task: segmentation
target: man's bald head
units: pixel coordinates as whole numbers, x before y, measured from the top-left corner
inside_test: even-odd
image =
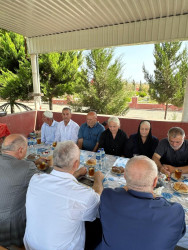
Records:
[[[127,187],[130,189],[136,190],[138,191],[149,192],[153,190],[154,181],[158,179],[157,178],[158,172],[157,167],[154,161],[145,156],[137,156],[132,158],[128,161],[128,162],[125,169],[125,178],[127,183]]]
[[[23,135],[17,134],[12,134],[8,136],[7,136],[4,141],[2,145],[2,152],[4,153],[11,152],[8,154],[15,154],[19,153],[19,150],[22,149],[25,151],[27,150],[27,140]]]
[[[93,111],[91,111],[86,115],[89,116],[95,116],[93,117],[97,118],[97,113]]]
[[[87,124],[89,127],[93,127],[97,122],[97,116],[96,112],[92,111],[90,111],[87,115],[86,119],[87,123]]]

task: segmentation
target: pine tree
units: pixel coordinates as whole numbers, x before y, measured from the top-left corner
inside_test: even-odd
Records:
[[[127,96],[125,90],[125,82],[121,78],[121,65],[116,58],[113,62],[113,49],[98,49],[90,51],[86,58],[86,70],[83,70],[85,78],[82,78],[82,85],[80,85],[78,90],[80,99],[80,106],[88,107],[86,111],[94,110],[98,113],[103,114],[121,114],[127,107],[127,101],[130,100]]]
[[[24,100],[28,100],[32,98],[29,94],[32,90],[32,81],[31,66],[30,62],[26,58],[25,52],[24,37],[12,32],[8,32],[4,30],[0,30],[0,97],[8,101],[0,107],[6,111],[10,104],[11,109],[11,113],[14,113],[14,108],[15,104],[18,108],[22,107],[27,110],[31,109],[25,105],[21,103],[16,102],[18,99],[23,101]]]
[[[49,101],[49,109],[52,110],[52,101],[53,97],[57,97],[66,94],[72,94],[74,91],[74,85],[80,81],[80,75],[79,68],[82,62],[82,53],[74,51],[73,52],[53,53],[40,55],[39,60],[39,67],[41,82],[41,87],[44,94],[43,100]]]
[[[186,79],[188,72],[188,58],[186,49],[180,50],[182,43],[180,42],[172,42],[168,43],[155,44],[154,55],[155,60],[154,64],[155,64],[154,76],[149,74],[143,65],[143,70],[145,79],[149,84],[149,92],[152,98],[161,103],[166,105],[164,119],[166,119],[167,113],[168,105],[171,104],[178,106],[182,106],[184,97],[184,93],[186,81]]]

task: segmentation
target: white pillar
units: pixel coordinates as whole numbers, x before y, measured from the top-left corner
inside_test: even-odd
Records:
[[[38,59],[38,55],[34,54],[31,54],[31,59],[32,71],[33,83],[33,87],[34,93],[33,93],[35,104],[35,108],[36,110],[40,109],[41,103],[41,99],[40,86],[39,69]]]

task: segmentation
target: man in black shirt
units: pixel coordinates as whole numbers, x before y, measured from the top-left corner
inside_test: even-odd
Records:
[[[183,173],[188,173],[188,140],[185,140],[185,134],[184,130],[179,127],[172,127],[168,132],[168,138],[162,139],[159,143],[156,149],[152,159],[154,160],[157,165],[160,172],[170,175],[172,173],[174,173],[176,168],[181,169]]]

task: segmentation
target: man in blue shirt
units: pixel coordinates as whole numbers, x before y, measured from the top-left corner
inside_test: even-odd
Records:
[[[55,133],[57,129],[58,122],[54,120],[53,119],[53,113],[50,111],[45,111],[42,116],[43,122],[44,122],[41,128],[41,142],[43,142],[47,144],[50,144],[54,142],[55,140]]]
[[[104,126],[100,124],[97,120],[97,113],[92,111],[88,113],[86,119],[86,123],[82,124],[79,130],[78,137],[78,147],[85,150],[92,151],[96,152],[98,147],[100,135],[105,130]]]
[[[185,233],[185,214],[182,206],[178,203],[169,202],[161,197],[155,197],[153,190],[157,183],[158,177],[157,178],[158,171],[155,162],[145,156],[138,156],[130,159],[126,166],[125,171],[126,187],[114,189],[107,188],[102,192],[100,207],[99,209],[103,232],[103,237],[101,245],[98,249],[103,250],[117,250],[131,249],[138,250],[142,249],[147,250],[174,250],[177,243],[183,236]]]

